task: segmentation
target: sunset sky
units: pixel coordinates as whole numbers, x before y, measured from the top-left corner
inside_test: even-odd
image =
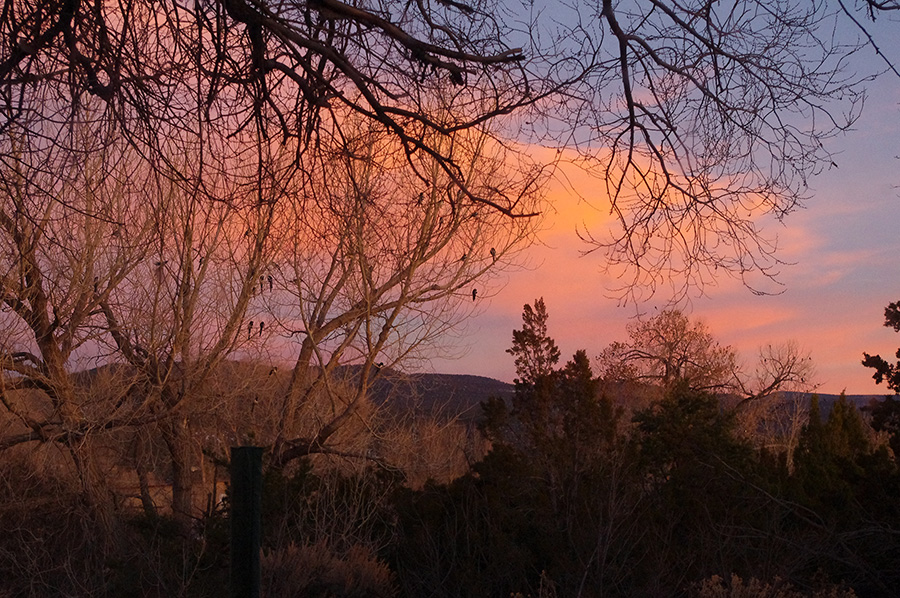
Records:
[[[756,296],[735,280],[723,279],[679,307],[693,316],[702,319],[721,342],[732,345],[746,362],[753,362],[760,346],[792,340],[812,354],[821,392],[863,394],[888,392],[871,379],[871,371],[859,365],[864,351],[890,358],[900,345],[900,335],[882,325],[884,306],[900,297],[900,78],[884,76],[871,86],[865,109],[854,130],[827,143],[836,154],[837,165],[811,180],[807,207],[765,230],[778,236],[781,260],[794,264],[783,268],[778,280],[784,285],[768,287],[779,294]],[[625,326],[637,313],[651,314],[665,307],[668,297],[659,296],[643,304],[619,306],[608,291],[610,280],[601,273],[602,255],[579,256],[586,247],[575,234],[577,224],[596,231],[605,224],[606,212],[587,205],[557,183],[550,191],[552,209],[547,216],[548,229],[526,256],[530,266],[507,274],[508,284],[483,300],[480,313],[468,323],[459,345],[466,354],[456,359],[433,358],[430,366],[435,372],[477,374],[511,382],[515,375],[512,357],[503,351],[510,346],[512,329],[520,327],[522,306],[544,296],[550,316],[549,328],[566,358],[583,348],[594,358],[611,341],[626,339]],[[597,194],[602,185],[570,172],[577,190],[595,205],[604,205],[606,198]],[[882,48],[900,64],[900,42],[894,32],[880,38]]]

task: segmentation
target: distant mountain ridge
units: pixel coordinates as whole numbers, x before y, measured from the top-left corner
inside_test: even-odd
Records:
[[[785,396],[788,398],[800,397],[807,401],[806,405],[808,408],[813,395],[818,396],[819,402],[819,407],[823,418],[827,418],[830,413],[833,406],[840,398],[840,394],[809,393],[784,392]],[[886,396],[892,396],[888,393],[882,394],[848,394],[844,395],[849,403],[853,404],[860,411],[865,412],[872,403],[884,400]]]
[[[466,420],[477,420],[480,416],[480,404],[489,398],[496,397],[510,401],[514,393],[514,385],[488,377],[463,374],[420,373],[416,374],[403,374],[391,370],[384,373],[372,386],[371,395],[374,403],[399,411],[413,410],[426,415],[435,415],[447,417],[459,417]],[[822,417],[827,417],[832,407],[839,399],[840,394],[785,392],[785,398],[801,398],[809,402],[814,394],[818,396]],[[864,412],[873,401],[882,401],[889,393],[879,394],[853,394],[845,395],[848,401]]]
[[[451,418],[458,417],[465,420],[476,420],[481,416],[480,404],[490,398],[495,397],[511,400],[514,390],[514,385],[488,377],[460,374],[433,374],[429,373],[403,374],[393,371],[387,371],[372,384],[370,395],[374,403],[398,411],[414,411],[427,415]]]

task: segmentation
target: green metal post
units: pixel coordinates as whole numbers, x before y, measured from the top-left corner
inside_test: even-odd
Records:
[[[231,598],[259,598],[260,593],[261,500],[262,496],[262,447],[231,447]]]

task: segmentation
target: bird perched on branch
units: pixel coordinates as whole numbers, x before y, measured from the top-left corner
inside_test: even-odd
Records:
[[[167,264],[168,260],[159,260],[154,263],[157,282],[162,285],[165,271],[164,270],[165,265]]]
[[[472,297],[473,301],[475,301],[477,296],[477,289],[473,289],[472,292]]]

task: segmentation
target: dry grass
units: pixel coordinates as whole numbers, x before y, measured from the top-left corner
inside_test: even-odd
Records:
[[[694,593],[695,598],[855,598],[856,594],[852,590],[833,585],[810,592],[801,592],[786,582],[777,578],[771,584],[754,578],[745,581],[735,574],[728,581],[716,575],[702,582]]]
[[[290,545],[278,551],[271,551],[263,555],[261,564],[263,588],[262,597],[269,598],[388,598],[397,594],[392,571],[367,548],[359,545],[352,546],[342,554],[335,553],[327,544],[322,542],[312,545]]]

